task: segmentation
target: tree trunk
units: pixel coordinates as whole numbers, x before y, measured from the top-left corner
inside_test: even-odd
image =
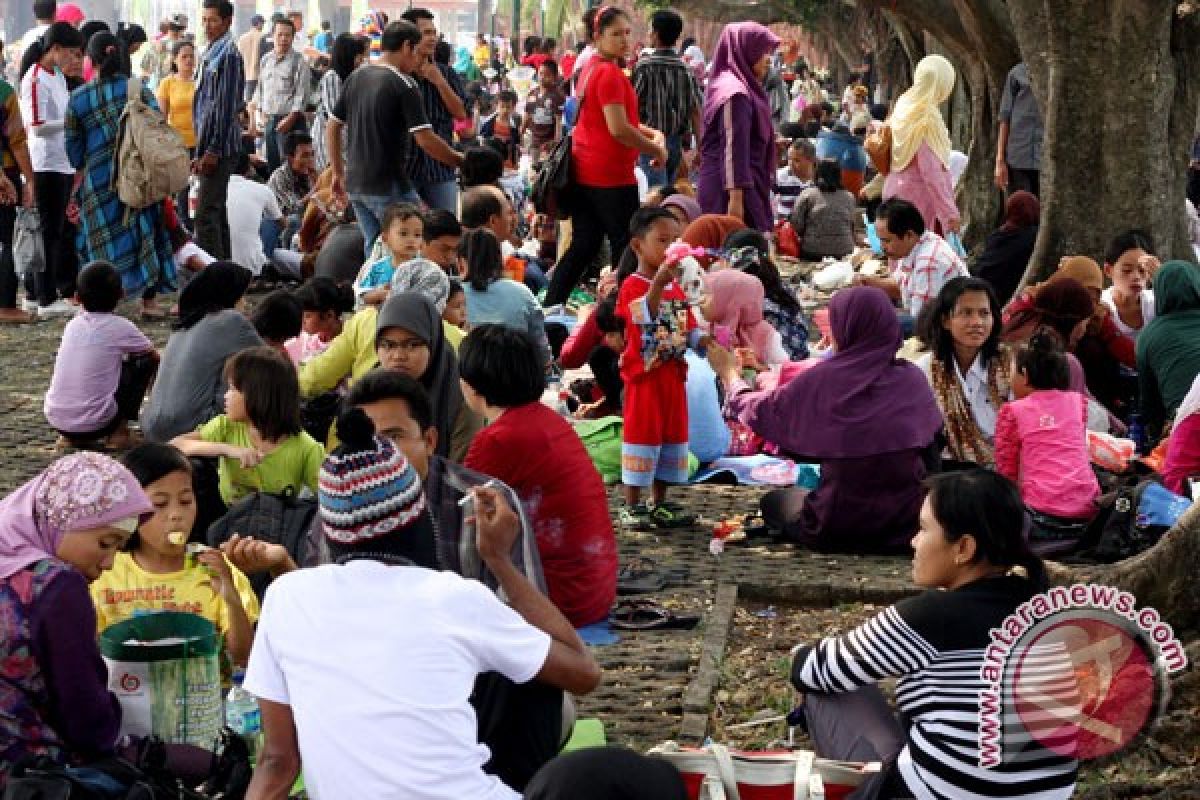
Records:
[[[1054,0],[1009,0],[1008,7],[1045,121],[1041,182],[1042,218],[1038,239],[1025,282],[1035,281],[1054,268],[1062,255],[1083,254],[1101,260],[1107,240],[1121,231],[1136,227],[1153,233],[1160,256],[1190,257],[1183,201],[1186,177],[1188,145],[1195,127],[1200,77],[1200,22],[1197,14],[1177,16],[1175,3],[1164,0],[1092,0],[1086,3],[1065,3]]]
[[[1082,581],[1104,584],[1128,591],[1136,597],[1139,608],[1151,606],[1173,627],[1178,638],[1185,642],[1200,634],[1200,583],[1196,580],[1200,572],[1200,502],[1190,508],[1156,546],[1134,557],[1112,565],[1082,568],[1070,568],[1051,564],[1052,583],[1063,585]]]

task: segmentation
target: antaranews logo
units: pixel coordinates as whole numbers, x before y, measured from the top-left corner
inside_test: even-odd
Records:
[[[1164,708],[1168,697],[1168,675],[1186,668],[1187,657],[1172,629],[1152,607],[1138,608],[1133,594],[1096,583],[1051,588],[1023,603],[991,632],[980,675],[985,687],[980,691],[979,765],[988,769],[1020,759],[1030,747],[1045,748],[1068,758],[1090,761],[1122,750],[1147,730]]]

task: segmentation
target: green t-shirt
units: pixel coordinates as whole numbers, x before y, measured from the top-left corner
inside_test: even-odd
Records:
[[[225,503],[230,504],[253,492],[283,493],[289,486],[298,495],[305,486],[316,494],[319,469],[325,456],[324,447],[305,432],[287,437],[255,467],[244,469],[236,459],[221,457],[219,461],[219,491]],[[230,421],[226,415],[219,415],[198,429],[201,437],[205,442],[222,443],[240,447],[251,447],[248,423]]]

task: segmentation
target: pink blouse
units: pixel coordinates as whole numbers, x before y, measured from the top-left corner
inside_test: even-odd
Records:
[[[883,195],[884,200],[899,197],[913,203],[922,214],[927,228],[945,236],[950,220],[961,218],[955,199],[953,181],[950,171],[933,152],[927,144],[922,144],[915,156],[905,169],[898,172],[893,171],[886,178]]]

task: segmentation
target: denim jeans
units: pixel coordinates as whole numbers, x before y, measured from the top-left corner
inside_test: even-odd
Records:
[[[439,209],[447,211],[458,216],[458,187],[454,179],[446,182],[417,184],[415,188],[421,199],[432,209]]]
[[[650,189],[660,186],[673,185],[682,159],[682,135],[674,135],[666,137],[668,159],[665,166],[656,168],[651,166],[651,158],[645,155],[639,156],[639,163],[645,173]]]
[[[293,132],[307,132],[307,127],[303,118],[287,132],[281,133],[276,130],[279,123],[289,115],[268,115],[263,134],[265,149],[265,154],[268,164],[268,172],[272,173],[284,162],[285,142],[288,135]]]
[[[364,239],[364,258],[369,257],[376,238],[380,233],[381,221],[388,206],[398,202],[419,204],[421,199],[416,190],[410,187],[403,189],[397,184],[393,184],[392,190],[386,194],[365,194],[351,193],[349,197]]]

